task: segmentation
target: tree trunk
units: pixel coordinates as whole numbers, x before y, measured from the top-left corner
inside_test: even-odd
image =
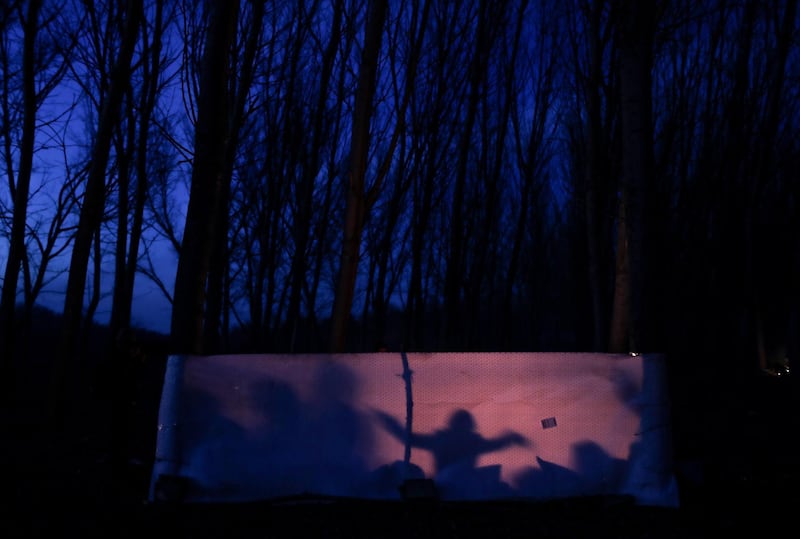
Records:
[[[239,5],[238,1],[209,0],[209,27],[207,33],[201,77],[196,126],[194,156],[189,202],[175,282],[171,329],[171,348],[173,353],[203,354],[203,329],[207,280],[216,230],[215,202],[224,181],[228,140],[229,75],[229,53],[235,40]]]
[[[405,343],[408,350],[421,349],[425,341],[424,331],[425,327],[425,311],[423,281],[423,258],[425,254],[424,243],[426,233],[429,227],[433,205],[433,192],[436,167],[433,159],[429,159],[424,165],[424,172],[414,179],[411,242],[411,270],[406,311],[406,328]],[[430,143],[430,154],[435,155],[437,151],[437,138],[434,134]]]
[[[205,347],[209,353],[218,353],[223,349],[227,327],[227,307],[226,294],[228,278],[227,270],[230,264],[230,256],[228,246],[230,195],[236,153],[245,116],[246,109],[245,105],[252,85],[255,57],[260,40],[264,13],[264,2],[256,2],[253,8],[252,18],[249,23],[249,28],[242,61],[238,66],[240,70],[236,94],[228,123],[230,128],[225,157],[225,169],[219,194],[216,200],[216,227],[214,243],[208,279],[208,299],[204,332]]]
[[[59,347],[51,378],[52,387],[50,412],[52,420],[58,425],[63,417],[69,365],[76,349],[81,321],[87,271],[94,235],[98,233],[105,205],[105,182],[113,131],[118,127],[120,107],[130,79],[131,61],[137,39],[143,8],[141,0],[128,0],[125,11],[127,15],[120,51],[111,74],[109,93],[99,119],[98,127],[77,228],[74,240],[65,300]]]
[[[609,343],[608,348],[610,353],[625,353],[629,351],[631,299],[632,288],[631,284],[629,255],[630,251],[627,215],[627,205],[628,197],[623,193],[622,197],[618,204],[617,215],[617,237],[615,271],[614,289],[610,327]]]
[[[651,171],[652,154],[651,93],[650,71],[652,64],[653,12],[649,3],[636,0],[622,0],[620,4],[620,81],[622,125],[622,180],[621,197],[618,207],[617,244],[617,263],[611,333],[609,345],[611,353],[640,352],[647,350],[644,287],[647,270],[644,255],[644,202]]]
[[[3,394],[14,392],[15,368],[15,344],[17,331],[15,324],[18,278],[23,260],[26,256],[25,237],[29,192],[35,140],[37,99],[36,95],[35,76],[36,37],[38,29],[41,0],[31,0],[28,5],[28,12],[25,19],[22,73],[23,71],[23,116],[22,136],[20,142],[20,164],[14,193],[12,224],[9,250],[5,268],[0,307],[0,365],[0,376],[4,383]]]
[[[330,351],[334,353],[345,351],[347,324],[351,310],[359,259],[361,238],[366,212],[365,178],[370,144],[370,127],[376,82],[376,74],[388,4],[386,0],[370,0],[365,39],[359,71],[359,77],[353,116],[349,186],[347,190],[344,229],[339,276],[332,312],[330,342]]]
[[[756,337],[756,347],[759,369],[766,370],[781,366],[785,360],[791,304],[792,275],[797,273],[791,256],[784,255],[798,229],[791,227],[791,211],[777,199],[792,200],[789,182],[776,186],[769,193],[768,184],[780,181],[774,150],[780,134],[780,121],[786,77],[786,65],[796,27],[797,0],[791,0],[784,3],[782,14],[777,3],[774,7],[773,20],[781,21],[774,50],[767,75],[767,103],[756,147],[755,161],[750,179],[752,186],[746,197],[753,203],[747,207],[748,219],[756,225],[748,227],[745,236],[745,256],[748,261],[748,277],[752,282],[751,290]],[[786,261],[778,265],[775,261],[782,258]]]
[[[133,113],[133,101],[131,105],[128,148],[135,148],[135,161],[130,163],[135,171],[136,180],[132,207],[129,218],[127,198],[119,200],[125,206],[125,211],[120,207],[120,228],[125,224],[125,232],[118,231],[117,255],[117,266],[115,272],[115,284],[110,323],[110,349],[116,349],[117,334],[130,326],[133,292],[139,257],[139,248],[141,240],[145,205],[148,191],[147,152],[151,121],[157,97],[161,67],[161,41],[163,33],[163,0],[159,0],[155,6],[154,33],[149,43],[144,43],[147,53],[142,63],[143,75],[143,86],[139,99],[139,117]],[[120,192],[127,195],[129,186],[120,181]],[[120,178],[124,170],[120,166]]]
[[[491,2],[480,0],[478,10],[478,19],[475,44],[469,66],[469,94],[463,129],[458,147],[458,158],[453,190],[452,209],[450,224],[450,237],[444,288],[445,316],[445,344],[452,349],[461,348],[465,336],[461,335],[463,327],[462,300],[463,283],[465,279],[464,246],[464,201],[470,152],[472,144],[472,131],[476,120],[481,94],[481,84],[485,77],[490,50],[492,46],[491,27],[494,23],[489,16]]]
[[[127,107],[127,131],[124,138],[118,137],[117,151],[118,159],[118,189],[117,226],[114,256],[114,284],[109,328],[111,336],[109,340],[109,350],[113,350],[116,336],[120,329],[128,327],[130,320],[131,303],[125,301],[130,296],[127,291],[128,284],[130,280],[128,275],[127,250],[130,214],[129,203],[129,195],[131,179],[131,169],[132,153],[135,146],[135,122],[133,111],[132,96],[129,92]]]
[[[601,231],[606,229],[601,224],[601,202],[606,191],[602,188],[606,179],[606,171],[602,164],[601,154],[603,147],[601,108],[602,63],[603,47],[600,38],[600,13],[602,5],[592,6],[588,24],[590,42],[589,47],[589,75],[586,87],[586,110],[588,126],[584,174],[585,190],[585,214],[589,289],[592,317],[592,348],[597,351],[605,349],[605,341],[607,308],[604,269],[606,265],[602,263],[601,247],[603,239]]]

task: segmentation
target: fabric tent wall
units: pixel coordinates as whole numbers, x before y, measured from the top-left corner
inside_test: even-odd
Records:
[[[303,495],[376,499],[401,499],[401,485],[408,479],[432,479],[441,500],[546,499],[593,495],[630,495],[641,505],[678,506],[677,488],[672,474],[670,422],[664,359],[661,355],[620,355],[577,353],[378,353],[374,354],[170,356],[163,387],[150,498],[156,500],[174,496],[164,486],[182,484],[180,498],[185,501],[214,502],[256,501]]]

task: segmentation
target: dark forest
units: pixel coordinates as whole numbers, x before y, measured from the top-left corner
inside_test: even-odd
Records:
[[[103,374],[103,384],[129,386],[133,361],[176,353],[435,351],[537,351],[656,352],[668,355],[676,394],[694,404],[721,393],[715,411],[739,402],[751,379],[784,377],[800,351],[800,19],[796,1],[626,0],[308,0],[300,1],[6,0],[0,8],[0,277],[0,346],[4,398],[25,387],[24,371],[49,356],[39,371],[52,413],[65,407],[73,385]],[[133,312],[155,294],[167,301],[167,322],[154,332]],[[42,298],[56,294],[60,308],[42,312]]]

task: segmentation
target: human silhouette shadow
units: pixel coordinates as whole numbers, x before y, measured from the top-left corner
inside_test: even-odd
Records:
[[[536,456],[537,467],[531,466],[519,472],[512,482],[516,485],[518,495],[525,498],[546,499],[614,494],[622,491],[628,472],[629,460],[616,458],[611,455],[598,443],[590,438],[578,441],[571,446],[568,467]],[[633,377],[623,369],[611,371],[610,379],[615,396],[622,405],[637,414],[641,416],[642,399],[641,395],[642,391]]]
[[[459,409],[451,414],[446,427],[427,434],[411,432],[409,436],[401,423],[390,415],[379,411],[375,412],[384,429],[403,443],[408,443],[413,447],[430,451],[434,459],[436,481],[442,495],[446,497],[476,498],[501,494],[507,492],[507,486],[500,481],[500,465],[477,468],[477,460],[481,455],[502,450],[515,445],[526,446],[531,444],[525,437],[515,431],[508,431],[495,438],[487,438],[477,432],[474,418],[467,410]]]
[[[590,440],[583,440],[573,445],[571,449],[570,467],[564,466],[536,457],[538,469],[532,467],[519,474],[514,481],[519,496],[544,499],[612,494],[619,492],[623,484],[627,462],[623,459],[614,458],[595,442]]]
[[[254,480],[260,483],[264,494],[268,496],[278,496],[303,490],[308,482],[309,473],[314,471],[310,465],[313,461],[313,452],[307,446],[308,429],[304,426],[308,421],[308,411],[294,390],[288,383],[272,378],[264,378],[256,382],[252,387],[253,403],[264,424],[254,436],[254,443],[261,456],[249,464],[249,469]]]
[[[191,489],[190,495],[199,500],[203,500],[205,496],[215,496],[236,488],[246,473],[239,465],[244,446],[245,431],[225,413],[218,399],[211,393],[198,388],[184,390],[177,423],[180,433],[177,441],[178,457],[181,467],[180,473],[190,479]]]
[[[308,438],[306,444],[315,450],[314,466],[317,472],[313,482],[318,491],[356,495],[360,493],[367,470],[366,458],[372,453],[372,433],[366,418],[357,408],[361,383],[355,371],[335,361],[327,361],[320,365],[314,375],[311,395],[308,404]]]
[[[264,497],[273,497],[302,494],[354,496],[360,494],[366,471],[365,459],[371,452],[370,431],[363,415],[356,407],[360,381],[353,371],[332,361],[318,365],[313,374],[311,391],[306,399],[302,399],[290,383],[266,377],[253,384],[251,392],[254,396],[252,404],[263,423],[254,437],[261,456],[249,464],[252,479],[262,482],[260,494]]]

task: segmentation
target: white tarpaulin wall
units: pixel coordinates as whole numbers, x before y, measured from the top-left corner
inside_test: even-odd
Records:
[[[180,482],[183,501],[214,502],[256,501],[303,495],[400,500],[400,487],[406,479],[432,478],[441,500],[546,499],[592,495],[631,495],[641,505],[678,506],[678,495],[671,467],[669,410],[663,356],[572,353],[379,353],[371,354],[170,356],[162,393],[151,498],[165,498],[159,487]]]

